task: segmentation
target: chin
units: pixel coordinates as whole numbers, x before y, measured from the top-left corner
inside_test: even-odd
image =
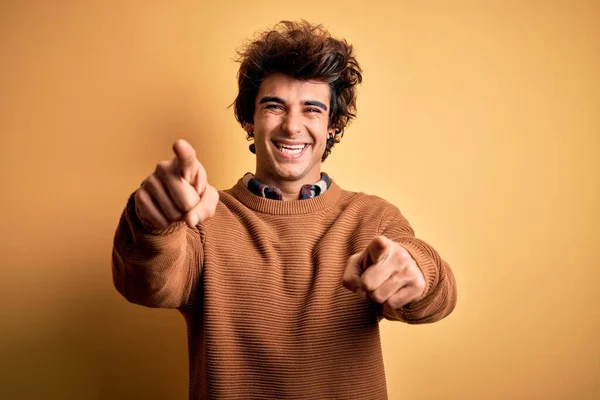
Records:
[[[288,180],[294,180],[301,179],[306,176],[308,171],[306,167],[297,165],[293,166],[277,166],[275,169],[277,176],[283,179]]]

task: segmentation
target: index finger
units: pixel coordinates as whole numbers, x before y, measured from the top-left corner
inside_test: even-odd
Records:
[[[181,176],[189,182],[192,178],[193,172],[193,168],[197,160],[196,156],[196,152],[192,146],[186,141],[182,139],[178,139],[173,145],[173,150],[176,156],[180,171]]]
[[[388,252],[389,252],[391,244],[390,240],[383,236],[376,236],[369,244],[363,253],[362,265],[365,270],[371,266],[376,264],[381,261]]]

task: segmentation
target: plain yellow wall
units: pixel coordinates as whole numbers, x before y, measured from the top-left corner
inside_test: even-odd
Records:
[[[0,317],[0,399],[184,399],[187,394],[187,359],[184,321],[176,311],[147,309],[127,303],[112,287],[110,261],[112,235],[127,197],[161,159],[171,158],[170,145],[179,136],[188,139],[196,148],[214,186],[225,190],[254,165],[245,136],[228,107],[236,95],[234,52],[250,35],[283,19],[305,19],[321,23],[354,44],[365,73],[360,90],[358,116],[323,167],[344,188],[378,194],[401,208],[419,236],[432,244],[452,266],[458,282],[459,304],[449,319],[424,327],[382,322],[384,352],[390,399],[588,399],[600,397],[599,290],[600,160],[600,1],[327,1],[315,2],[183,1],[15,1],[0,2],[0,122],[2,167]]]

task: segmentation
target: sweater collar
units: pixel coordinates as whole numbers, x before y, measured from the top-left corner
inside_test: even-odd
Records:
[[[308,199],[300,200],[302,199],[285,201],[270,199],[258,196],[247,188],[242,177],[235,186],[225,192],[230,194],[247,207],[257,212],[280,215],[306,214],[334,207],[337,204],[341,194],[341,189],[331,178],[329,187],[326,191],[317,196]]]

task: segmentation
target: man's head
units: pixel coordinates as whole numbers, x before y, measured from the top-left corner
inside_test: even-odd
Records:
[[[260,34],[239,52],[238,95],[235,101],[235,116],[248,134],[248,139],[255,140],[250,149],[257,153],[257,171],[263,169],[284,179],[298,179],[307,174],[312,174],[329,154],[335,143],[339,142],[349,121],[356,116],[356,86],[362,79],[360,67],[354,56],[352,47],[344,40],[335,39],[321,26],[312,25],[304,21],[298,23],[283,21],[270,30]]]

